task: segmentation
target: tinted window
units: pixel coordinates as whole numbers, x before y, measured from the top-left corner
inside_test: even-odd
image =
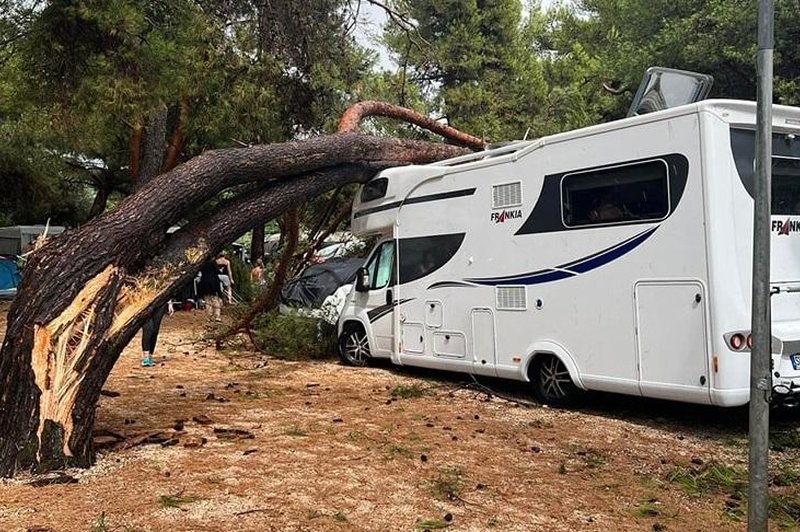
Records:
[[[779,158],[775,157],[772,164],[772,214],[779,215],[800,215],[800,159]]]
[[[597,224],[620,223],[662,219],[669,213],[669,198],[667,165],[659,160],[625,166],[597,170],[583,173],[566,175],[562,180],[563,221],[566,226],[575,226]]]
[[[370,284],[370,290],[380,289],[386,287],[392,277],[394,253],[394,241],[383,242],[373,254],[367,266],[369,274]]]
[[[401,284],[416,280],[432,273],[440,268],[454,256],[464,239],[464,233],[458,234],[438,235],[400,239],[399,244],[399,275]]]
[[[772,165],[772,214],[779,215],[800,215],[800,138],[782,133],[774,133],[772,141],[773,154]],[[731,128],[731,146],[737,171],[743,185],[750,196],[754,198],[754,184],[755,180],[754,171],[755,131]]]
[[[388,178],[377,178],[364,185],[361,194],[361,202],[368,202],[384,197],[386,193],[388,185]]]

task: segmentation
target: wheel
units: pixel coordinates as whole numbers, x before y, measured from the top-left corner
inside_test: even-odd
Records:
[[[370,350],[367,335],[364,329],[360,325],[350,324],[345,326],[343,331],[339,338],[339,352],[342,362],[346,365],[360,367],[366,366],[370,357]]]
[[[554,406],[565,406],[575,399],[578,394],[579,390],[574,384],[566,367],[560,359],[553,355],[540,355],[534,360],[530,376],[533,387],[535,398],[542,403]]]

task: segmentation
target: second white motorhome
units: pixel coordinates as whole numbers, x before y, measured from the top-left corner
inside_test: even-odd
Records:
[[[338,322],[343,361],[360,366],[370,357],[390,358],[394,363],[530,381],[538,398],[551,403],[564,403],[578,388],[725,406],[741,405],[749,401],[750,333],[755,104],[741,101],[711,100],[469,155],[439,163],[386,170],[367,183],[354,203],[352,229],[357,236],[380,238]],[[773,377],[774,391],[791,394],[800,387],[800,293],[793,292],[800,284],[800,137],[800,108],[773,107],[772,283]]]

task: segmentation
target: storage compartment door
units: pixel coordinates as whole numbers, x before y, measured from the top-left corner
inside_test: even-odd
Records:
[[[496,371],[495,318],[493,312],[490,308],[473,308],[471,312],[473,348],[472,350],[473,360],[473,372],[479,374],[495,376]]]
[[[707,402],[709,383],[704,287],[698,282],[642,282],[635,286],[637,340],[640,388],[644,395],[675,400],[693,400]]]

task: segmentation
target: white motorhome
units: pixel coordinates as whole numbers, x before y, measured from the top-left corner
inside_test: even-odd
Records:
[[[347,364],[362,365],[370,357],[389,358],[394,363],[530,381],[538,399],[562,404],[577,388],[724,406],[741,405],[749,401],[749,375],[755,115],[755,103],[729,100],[709,100],[527,142],[523,141],[433,164],[389,169],[365,184],[353,207],[352,230],[358,237],[378,236],[378,241],[339,320],[341,356]],[[800,108],[773,107],[772,285],[773,381],[776,392],[793,393],[800,388],[800,293],[791,292],[800,285]]]

